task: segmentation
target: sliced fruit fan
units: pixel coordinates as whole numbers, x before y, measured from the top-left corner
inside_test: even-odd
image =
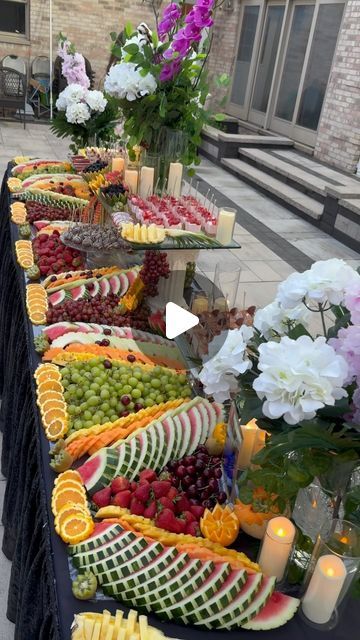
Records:
[[[142,265],[125,270],[115,266],[87,270],[84,254],[63,244],[61,237],[72,219],[82,217],[93,182],[105,188],[104,166],[100,171],[101,178],[89,174],[85,183],[66,162],[18,160],[9,183],[14,195],[10,217],[23,236],[16,244],[16,258],[27,274],[26,303],[31,323],[41,326],[33,342],[43,361],[35,370],[36,396],[45,436],[49,442],[49,463],[55,474],[51,505],[56,531],[66,545],[77,576],[72,583],[73,596],[80,600],[94,599],[100,589],[107,598],[119,601],[130,609],[126,618],[121,611],[76,614],[72,631],[73,640],[101,638],[107,640],[160,640],[164,634],[148,624],[147,613],[162,620],[206,629],[247,630],[273,629],[286,623],[295,613],[300,601],[275,591],[275,577],[262,575],[259,566],[233,547],[241,548],[240,523],[221,486],[225,426],[222,406],[192,393],[183,358],[175,344],[162,336],[163,318],[149,312],[147,298],[157,295],[158,281],[170,275],[165,253],[147,252]],[[180,243],[200,244],[205,241],[198,233],[166,230],[129,224],[122,227],[123,238],[133,243],[160,244],[169,233]],[[34,229],[20,229],[29,222]],[[114,197],[111,189],[104,194]]]

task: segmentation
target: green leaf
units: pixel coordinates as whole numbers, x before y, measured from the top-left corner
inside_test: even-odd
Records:
[[[302,324],[298,324],[293,327],[287,332],[288,336],[292,339],[295,340],[304,335],[306,335],[310,337],[312,337],[311,335]]]
[[[226,119],[226,115],[222,113],[216,113],[214,116],[215,121],[220,122],[224,121]]]
[[[131,23],[132,22],[127,22],[125,26],[125,33],[127,37],[127,38],[131,38],[134,32],[134,29]]]
[[[132,43],[128,45],[126,45],[123,47],[124,51],[125,51],[132,56],[136,55],[139,51],[139,47],[136,43]]]
[[[111,40],[114,42],[117,40],[117,33],[115,32],[111,32],[110,35]]]

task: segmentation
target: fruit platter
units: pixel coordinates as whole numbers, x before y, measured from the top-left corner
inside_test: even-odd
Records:
[[[241,635],[241,630],[266,631],[284,625],[296,614],[300,600],[279,591],[275,576],[263,573],[257,563],[247,555],[239,512],[231,503],[223,481],[223,455],[226,438],[226,411],[223,405],[194,392],[194,380],[176,343],[165,338],[163,312],[153,307],[162,282],[169,278],[171,270],[166,252],[157,250],[168,237],[177,238],[178,246],[215,246],[213,221],[192,197],[179,201],[154,198],[149,202],[162,214],[162,226],[146,214],[143,204],[132,198],[128,221],[122,221],[118,239],[147,248],[133,267],[116,264],[94,268],[88,265],[86,241],[96,228],[107,228],[93,220],[92,197],[101,188],[106,199],[123,196],[125,191],[107,190],[106,181],[119,179],[108,175],[101,161],[81,165],[81,176],[71,165],[50,161],[26,161],[14,166],[12,178],[21,181],[22,189],[13,189],[10,216],[16,231],[15,256],[25,279],[27,312],[37,357],[34,381],[37,407],[51,481],[51,525],[63,558],[62,572],[69,572],[74,618],[71,634],[72,640],[159,640],[166,636],[182,638],[214,630]],[[73,248],[66,243],[74,228],[88,231]],[[168,219],[170,209],[183,216],[180,229]],[[233,327],[252,319],[235,317]],[[109,244],[116,239],[108,234]]]

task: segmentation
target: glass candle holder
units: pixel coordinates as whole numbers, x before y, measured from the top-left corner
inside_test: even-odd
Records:
[[[330,630],[336,626],[353,582],[358,573],[360,566],[360,528],[352,522],[340,519],[335,519],[324,524],[318,536],[305,578],[303,588],[305,592],[303,597],[301,610],[303,619],[312,627],[322,630]]]
[[[213,292],[213,308],[222,311],[228,312],[236,305],[238,294],[241,270],[240,266],[233,263],[218,262],[216,265],[215,270]]]

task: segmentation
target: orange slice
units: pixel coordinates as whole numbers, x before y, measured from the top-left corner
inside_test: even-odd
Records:
[[[39,394],[40,394],[48,390],[57,391],[63,393],[64,391],[62,384],[57,380],[55,380],[50,379],[42,382],[38,385],[38,390]]]
[[[68,502],[64,506],[56,516],[55,519],[55,529],[59,536],[60,535],[60,531],[64,521],[69,516],[76,516],[80,514],[90,517],[90,513],[88,509],[79,504]]]
[[[53,441],[59,440],[61,438],[67,433],[68,429],[68,424],[66,420],[59,418],[54,420],[49,424],[45,425],[45,434],[48,440]]]
[[[38,403],[39,405],[43,404],[48,400],[63,400],[63,394],[56,391],[48,391],[45,393],[39,395],[41,396],[38,396]]]
[[[61,482],[54,486],[53,492],[53,496],[55,496],[61,491],[65,489],[74,489],[79,491],[86,495],[85,489],[83,484],[78,480],[70,479],[66,479],[65,477],[65,479],[61,481]]]
[[[66,421],[67,415],[66,405],[64,405],[59,408],[55,408],[47,410],[46,412],[42,413],[43,421],[43,423],[47,426],[51,424],[53,422],[57,420],[61,420]]]
[[[55,380],[59,382],[61,382],[62,377],[61,376],[60,372],[56,370],[47,370],[49,371],[44,371],[39,374],[36,379],[37,383],[40,385],[42,382],[50,380]]]
[[[29,316],[30,322],[36,326],[46,325],[46,315],[42,313],[36,312],[38,313],[31,313]]]
[[[235,541],[239,532],[239,522],[236,513],[228,506],[223,507],[217,504],[211,513],[211,510],[206,509],[200,521],[200,529],[205,538],[215,543],[221,544],[222,546],[227,547]]]
[[[91,518],[91,517],[81,514],[69,515],[64,520],[60,531],[60,535],[63,541],[70,544],[77,544],[82,541],[87,539],[91,534],[96,526]]]
[[[47,399],[42,403],[40,403],[40,410],[41,414],[45,416],[49,411],[54,410],[63,410],[66,414],[66,404],[63,399]]]
[[[68,470],[62,473],[55,479],[54,484],[56,486],[66,480],[72,480],[77,481],[82,484],[82,480],[80,475],[78,471],[74,470]]]
[[[66,503],[70,502],[81,505],[85,507],[87,506],[87,502],[86,497],[78,488],[72,488],[66,489],[66,488],[57,492],[52,498],[52,510],[55,516],[58,514],[61,509]]]
[[[34,373],[35,378],[36,378],[42,373],[45,371],[57,371],[59,370],[57,366],[50,363],[45,363],[47,364],[40,364],[37,368]]]

